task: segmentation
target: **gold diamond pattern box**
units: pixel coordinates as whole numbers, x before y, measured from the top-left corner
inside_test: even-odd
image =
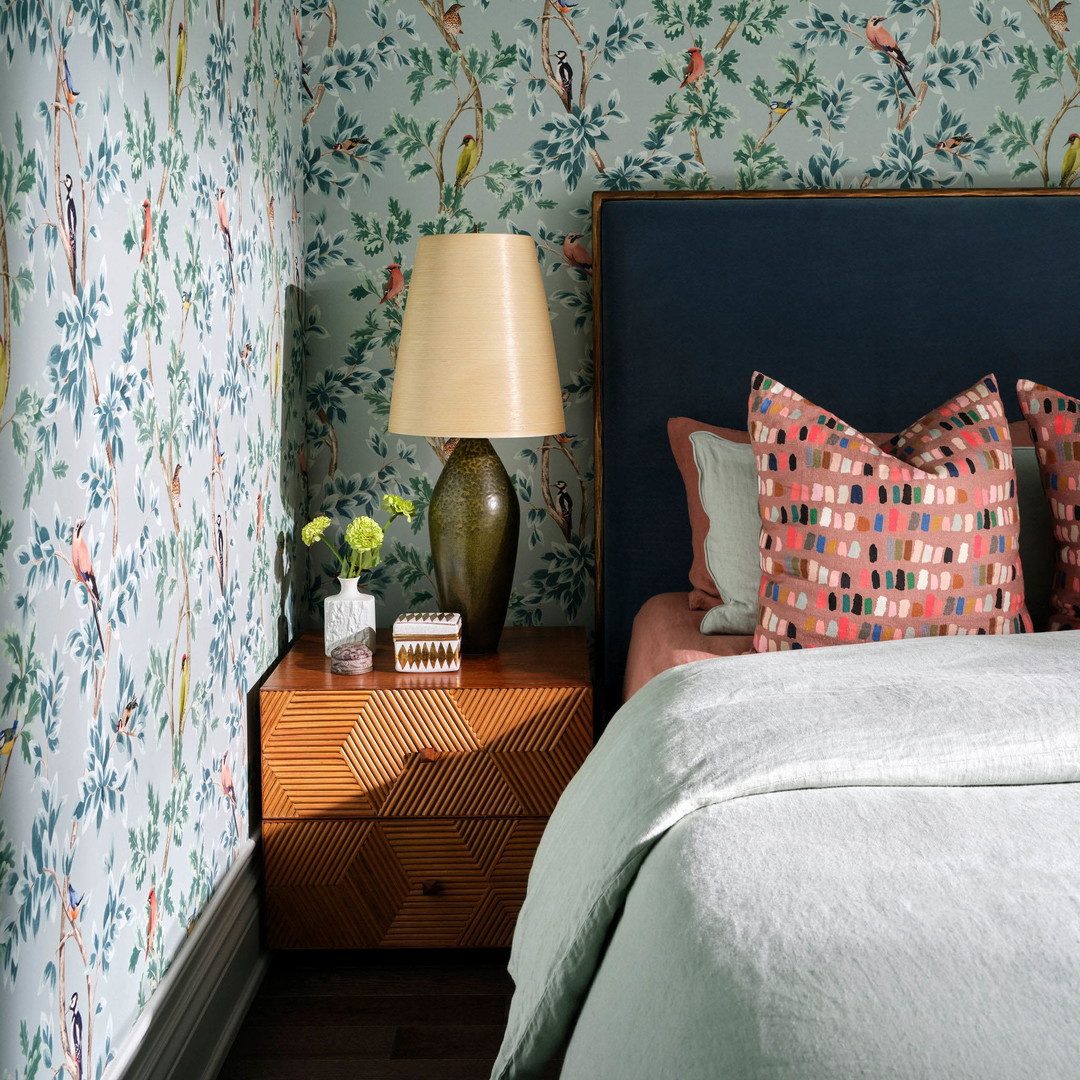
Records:
[[[458,670],[460,666],[462,618],[458,613],[419,612],[402,614],[393,624],[395,669],[400,672],[441,672]]]

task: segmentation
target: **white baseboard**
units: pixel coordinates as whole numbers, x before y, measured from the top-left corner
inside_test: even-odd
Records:
[[[269,957],[260,940],[259,901],[261,836],[247,841],[226,874],[105,1074],[108,1080],[215,1080],[267,969]]]

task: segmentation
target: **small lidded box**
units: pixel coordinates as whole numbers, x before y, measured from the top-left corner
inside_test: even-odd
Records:
[[[414,673],[457,671],[460,667],[462,618],[459,613],[416,612],[401,614],[393,624],[393,637],[396,671]]]

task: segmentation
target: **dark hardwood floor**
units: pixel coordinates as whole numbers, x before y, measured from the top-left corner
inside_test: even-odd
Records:
[[[503,1034],[513,984],[506,970],[508,950],[444,950],[273,953],[270,970],[219,1074],[220,1080],[487,1080]]]

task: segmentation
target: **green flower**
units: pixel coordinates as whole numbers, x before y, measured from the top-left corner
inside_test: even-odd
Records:
[[[410,524],[416,512],[415,505],[410,501],[401,497],[387,494],[383,496],[381,505],[383,510],[391,514],[391,521],[398,516],[403,516]]]
[[[350,548],[355,552],[362,552],[380,549],[383,542],[383,530],[371,517],[355,517],[345,531],[345,539]]]
[[[302,531],[302,539],[304,544],[309,547],[323,539],[323,536],[326,530],[331,524],[331,519],[326,516],[320,516],[315,518],[310,522],[303,526]]]

